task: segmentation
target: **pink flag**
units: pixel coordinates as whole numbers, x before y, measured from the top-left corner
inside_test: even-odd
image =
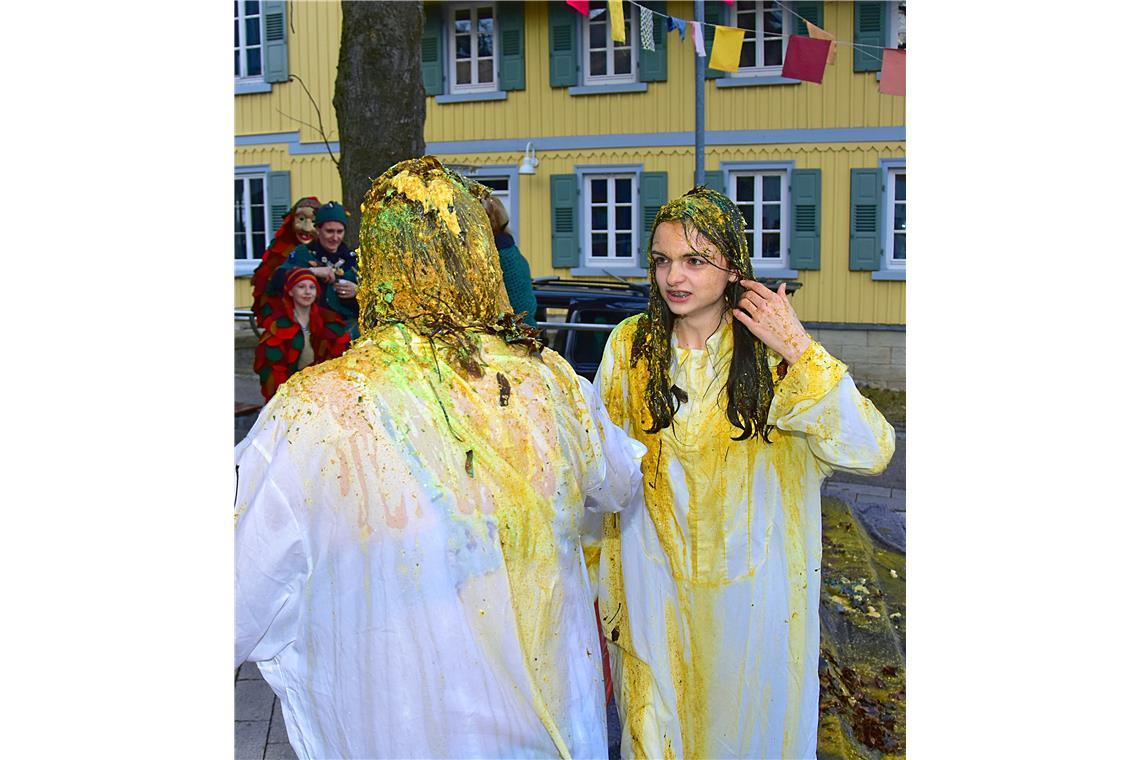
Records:
[[[783,77],[818,83],[822,81],[826,67],[831,44],[830,40],[822,39],[813,39],[809,37],[797,35],[790,35],[782,72]]]
[[[589,3],[588,0],[566,0],[567,4],[583,15],[588,15],[588,7]]]
[[[692,37],[697,54],[701,57],[706,57],[706,53],[704,43],[702,25],[695,21],[690,21],[692,32]]]
[[[883,64],[880,77],[879,88],[880,93],[890,95],[905,96],[905,50],[893,49],[883,49]]]

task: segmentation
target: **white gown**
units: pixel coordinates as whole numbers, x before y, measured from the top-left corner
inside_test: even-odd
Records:
[[[636,316],[613,330],[595,382],[614,422],[645,444],[643,497],[619,514],[608,517],[602,549],[600,611],[610,650],[623,727],[622,757],[685,757],[814,758],[818,718],[819,595],[821,555],[820,484],[835,468],[864,473],[881,472],[894,453],[893,429],[869,401],[860,395],[843,365],[815,342],[777,384],[768,422],[775,425],[769,445],[759,438],[739,442],[729,439],[740,432],[726,420],[723,395],[733,338],[727,325],[711,337],[705,349],[680,349],[673,340],[671,379],[688,394],[669,428],[651,436],[643,432],[651,421],[644,406],[645,360],[630,366]]]
[[[355,345],[345,356],[302,371],[277,392],[237,451],[238,485],[236,504],[235,664],[253,659],[280,700],[290,741],[299,758],[460,757],[605,757],[607,752],[598,633],[581,542],[586,510],[617,511],[636,491],[643,448],[611,424],[586,381],[580,381],[561,357],[547,351],[542,362],[489,336],[482,337],[486,374],[473,381],[436,362],[426,339],[397,325]]]

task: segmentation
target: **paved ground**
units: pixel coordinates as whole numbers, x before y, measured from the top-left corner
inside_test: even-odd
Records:
[[[889,467],[880,476],[868,477],[836,472],[824,485],[822,494],[839,498],[848,504],[872,537],[905,555],[906,532],[905,450],[906,438],[905,427],[896,429],[896,453]],[[235,675],[235,760],[278,760],[296,758],[288,742],[279,703],[253,663],[245,663]],[[252,348],[256,341],[248,328],[235,325],[235,401],[258,403],[262,401],[257,381],[252,371]],[[235,419],[235,444],[243,438],[256,416]],[[611,730],[611,744],[616,739]]]

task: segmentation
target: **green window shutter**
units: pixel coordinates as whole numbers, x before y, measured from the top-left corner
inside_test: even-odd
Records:
[[[271,242],[273,234],[289,212],[292,205],[290,171],[269,171],[267,181],[267,197],[270,213],[270,228],[268,232],[268,238]]]
[[[800,35],[808,35],[808,32],[805,20],[810,22],[818,27],[823,28],[823,2],[798,2],[794,4],[795,11],[800,18],[795,18],[795,34]]]
[[[648,267],[648,251],[650,247],[653,224],[657,213],[661,206],[668,202],[668,172],[641,172],[639,183],[640,217],[642,222],[640,248],[638,255],[639,266]]]
[[[661,15],[653,15],[653,38],[656,51],[650,51],[642,49],[638,49],[638,81],[645,82],[667,81],[667,47],[665,25],[665,18]],[[645,6],[651,10],[661,14],[665,14],[665,2],[645,2]]]
[[[707,64],[711,57],[715,35],[715,29],[708,25],[726,25],[726,13],[725,4],[720,0],[714,0],[705,4],[705,13],[704,42],[707,55],[705,73],[706,80],[726,77],[726,72],[709,68]]]
[[[886,2],[856,2],[854,9],[854,61],[853,70],[857,72],[866,71],[880,71],[882,64],[882,50],[871,48],[862,48],[857,45],[865,45],[881,47],[886,43]]]
[[[791,212],[792,224],[789,263],[792,269],[820,269],[820,235],[821,169],[806,169],[791,171]]]
[[[504,91],[525,90],[524,39],[524,11],[522,2],[499,2],[496,7],[497,19],[499,26],[500,55],[499,62],[499,89]]]
[[[575,174],[551,175],[551,218],[552,240],[552,267],[567,267],[578,266],[581,261],[579,228],[578,179]]]
[[[442,29],[443,25],[440,5],[434,3],[430,4],[424,3],[424,10],[425,20],[421,40],[421,69],[425,95],[430,96],[443,94],[443,38]]]
[[[721,193],[727,195],[724,173],[721,169],[713,170],[706,169],[705,174],[705,186]]]
[[[882,194],[881,173],[876,169],[851,169],[851,199],[849,269],[853,271],[879,271],[881,259],[880,204]]]
[[[548,5],[549,21],[550,67],[550,86],[557,88],[575,86],[579,83],[579,57],[580,15],[564,2],[557,2]]]
[[[289,77],[288,66],[286,25],[286,3],[282,0],[262,2],[264,25],[264,54],[265,58],[264,73],[265,81],[271,83],[287,82]]]

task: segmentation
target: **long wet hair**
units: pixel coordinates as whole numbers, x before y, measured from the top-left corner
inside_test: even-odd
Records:
[[[656,216],[647,246],[647,256],[651,262],[652,240],[657,227],[664,222],[679,222],[689,237],[695,232],[718,249],[727,261],[727,270],[738,276],[725,288],[723,309],[729,313],[744,293],[740,279],[754,279],[743,217],[736,205],[724,194],[703,186],[698,186],[661,207]],[[733,348],[727,381],[723,389],[727,398],[726,416],[729,422],[742,432],[732,440],[742,441],[759,435],[769,443],[767,419],[774,391],[774,382],[768,363],[767,347],[738,320],[732,317]],[[643,358],[647,362],[648,382],[645,394],[653,425],[645,432],[652,434],[670,426],[677,410],[688,398],[686,390],[676,387],[670,379],[671,339],[675,319],[653,278],[647,313],[637,324],[631,359],[633,367]]]

